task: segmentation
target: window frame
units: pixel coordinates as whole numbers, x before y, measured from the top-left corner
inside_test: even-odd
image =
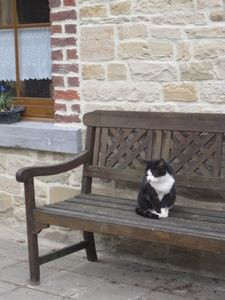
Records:
[[[42,98],[20,97],[20,89],[19,66],[19,58],[18,35],[18,30],[22,28],[30,28],[51,27],[51,22],[45,23],[19,24],[17,18],[17,7],[16,0],[13,0],[13,24],[9,25],[0,25],[0,30],[9,29],[13,29],[14,31],[15,52],[16,74],[16,90],[17,96],[13,98],[20,101],[20,104],[15,104],[15,106],[23,106],[27,109],[23,112],[22,117],[23,120],[33,120],[46,121],[50,121],[50,122],[54,120],[54,97],[48,98]]]

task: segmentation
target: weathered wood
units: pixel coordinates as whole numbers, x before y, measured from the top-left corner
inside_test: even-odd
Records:
[[[92,154],[90,151],[86,150],[77,155],[72,159],[68,160],[65,162],[49,166],[39,167],[29,167],[23,168],[17,171],[16,176],[17,181],[22,182],[26,182],[31,178],[38,176],[46,176],[53,175],[68,171],[73,169],[89,161],[90,157]]]
[[[158,112],[116,111],[93,111],[95,112],[88,113],[84,116],[83,121],[86,126],[95,127],[112,127],[131,128],[163,130],[199,131],[199,130],[209,132],[219,132],[224,133],[225,119],[225,114],[218,114],[196,113],[170,113]]]
[[[94,238],[94,233],[101,233],[126,237],[140,240],[220,253],[225,253],[225,211],[208,210],[199,208],[174,206],[170,213],[170,217],[156,220],[141,217],[135,213],[137,190],[134,194],[134,199],[92,194],[92,181],[94,177],[101,185],[111,180],[116,185],[122,182],[126,185],[131,183],[133,187],[140,183],[143,176],[146,160],[162,157],[172,165],[175,172],[176,185],[182,187],[225,192],[225,170],[224,166],[225,148],[225,114],[160,113],[150,112],[129,112],[95,111],[84,116],[84,123],[87,127],[85,149],[82,153],[76,155],[74,159],[53,166],[25,168],[18,171],[16,177],[18,181],[25,183],[25,193],[30,271],[31,281],[36,285],[39,281],[40,273],[39,266],[44,263],[82,249],[86,249],[87,259],[91,261],[97,260]],[[37,207],[35,203],[33,178],[39,176],[54,175],[74,169],[83,164],[83,170],[81,194],[59,202]],[[40,231],[50,225],[54,225],[83,231],[83,241],[56,252],[39,257],[37,236]]]

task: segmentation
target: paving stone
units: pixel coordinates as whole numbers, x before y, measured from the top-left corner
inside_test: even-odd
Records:
[[[201,273],[195,270],[195,273],[185,270],[173,270],[167,265],[162,263],[160,267],[146,265],[123,259],[113,254],[108,253],[103,250],[98,251],[99,258],[99,262],[88,262],[84,251],[74,254],[65,257],[41,266],[41,281],[39,286],[32,286],[29,282],[29,268],[27,258],[27,248],[26,237],[17,232],[2,231],[0,234],[0,298],[10,300],[24,299],[25,300],[71,300],[69,299],[84,300],[88,299],[95,300],[161,300],[198,300],[221,300],[225,299],[225,281],[216,272],[208,274]],[[40,237],[40,243],[41,253],[44,253],[55,247],[60,247],[62,244],[49,241]]]

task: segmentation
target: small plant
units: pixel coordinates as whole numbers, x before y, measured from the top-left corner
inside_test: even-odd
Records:
[[[5,92],[5,89],[3,85],[1,85],[1,89],[0,104],[0,111],[6,111],[13,110],[14,108],[14,103],[18,102],[19,101],[15,101],[13,100],[12,91],[12,87],[9,92]]]

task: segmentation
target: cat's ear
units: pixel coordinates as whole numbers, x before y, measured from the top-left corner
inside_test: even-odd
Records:
[[[163,158],[160,158],[160,161],[159,166],[165,165],[165,162]]]

